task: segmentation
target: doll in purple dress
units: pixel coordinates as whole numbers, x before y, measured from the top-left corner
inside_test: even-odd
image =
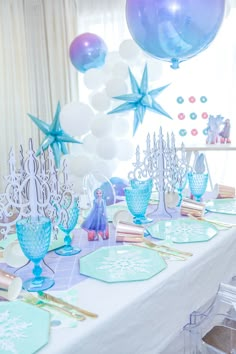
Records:
[[[104,199],[103,198],[103,192],[101,188],[97,188],[94,192],[94,194],[95,198],[93,202],[93,206],[89,214],[83,222],[81,226],[84,229],[88,232],[88,240],[90,241],[99,239],[99,235],[104,239],[109,239],[108,224],[106,210],[106,203]]]
[[[220,135],[221,139],[221,143],[231,143],[230,136],[230,127],[231,129],[230,119],[226,119],[224,122],[224,127],[222,131],[221,131],[219,135]]]

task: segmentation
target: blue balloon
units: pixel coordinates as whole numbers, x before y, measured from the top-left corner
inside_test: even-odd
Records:
[[[100,67],[104,65],[107,52],[107,47],[105,43],[102,38],[95,34],[91,33],[83,33],[75,38],[72,42],[69,49],[70,58],[72,63],[76,69],[83,73],[92,68],[96,68]]]
[[[223,21],[225,8],[225,0],[126,0],[126,18],[129,30],[133,38],[142,49],[154,57],[158,59],[171,62],[171,67],[175,69],[179,67],[179,63],[196,55],[207,48],[215,37]]]
[[[124,193],[125,188],[128,187],[128,181],[125,180],[119,177],[112,177],[109,181],[111,182],[104,182],[101,186],[101,187],[104,192],[104,197],[106,201],[106,205],[111,205],[124,199],[125,194]],[[114,197],[112,189],[110,183],[112,184],[114,191],[115,195],[115,199]]]

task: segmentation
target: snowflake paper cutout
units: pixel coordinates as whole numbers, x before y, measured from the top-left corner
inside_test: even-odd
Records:
[[[104,259],[99,267],[96,268],[99,270],[106,270],[111,274],[113,278],[118,279],[122,279],[124,275],[130,275],[138,273],[150,274],[149,273],[152,268],[152,263],[150,259],[145,259],[139,256],[138,252],[132,255],[128,254],[123,254],[125,255],[118,257],[120,258],[110,256],[106,257],[104,257]]]
[[[12,338],[19,339],[24,339],[26,336],[26,329],[31,326],[32,326],[32,323],[23,322],[21,318],[19,317],[11,317],[10,313],[7,309],[6,311],[0,314],[0,352],[3,351],[7,351],[10,353],[17,354],[18,352],[14,342],[13,343]]]

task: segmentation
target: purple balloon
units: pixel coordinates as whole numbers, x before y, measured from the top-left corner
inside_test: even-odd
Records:
[[[69,52],[71,61],[74,66],[78,70],[83,73],[92,68],[96,68],[100,67],[104,65],[105,59],[107,52],[107,47],[105,43],[102,38],[101,38],[95,34],[89,33],[83,33],[75,38],[72,42],[70,46]]]
[[[124,198],[125,194],[124,193],[125,188],[129,185],[128,181],[125,180],[119,177],[112,177],[110,180],[110,182],[111,183],[105,182],[101,185],[101,187],[104,192],[104,197],[106,201],[106,205],[111,205],[115,203],[115,201],[118,202],[125,199]],[[114,200],[114,197],[113,192],[110,183],[112,184],[112,186],[113,186],[116,198],[116,200]]]
[[[207,48],[215,37],[223,21],[225,8],[225,0],[126,0],[126,17],[129,30],[133,38],[142,49],[154,57],[172,63],[171,68],[179,68],[179,63],[196,55]]]

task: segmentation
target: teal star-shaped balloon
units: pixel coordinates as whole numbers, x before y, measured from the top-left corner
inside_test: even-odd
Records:
[[[140,86],[138,84],[129,67],[129,75],[132,89],[132,93],[113,97],[113,98],[126,101],[126,102],[117,107],[108,113],[109,114],[119,113],[125,111],[134,110],[133,135],[135,135],[138,127],[143,121],[145,113],[147,109],[153,111],[171,119],[173,118],[156,102],[154,98],[162,92],[166,88],[170,85],[169,84],[159,88],[148,91],[148,74],[147,63],[144,69]]]
[[[53,152],[56,167],[59,168],[60,166],[60,160],[61,154],[68,154],[67,146],[66,143],[76,143],[80,144],[82,143],[72,137],[68,134],[64,132],[61,126],[60,121],[60,115],[61,109],[59,101],[58,103],[55,115],[51,124],[48,124],[40,119],[29,114],[28,115],[32,120],[45,135],[45,137],[43,141],[40,145],[36,153],[37,157],[42,151],[46,150],[50,146]]]

